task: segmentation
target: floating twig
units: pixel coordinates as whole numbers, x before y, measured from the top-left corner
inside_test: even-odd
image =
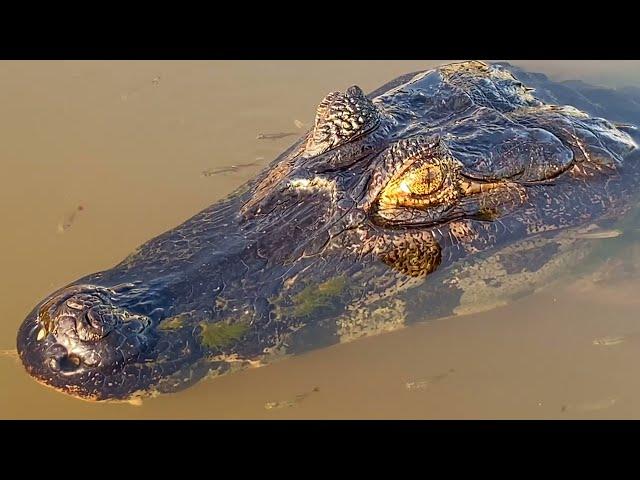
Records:
[[[311,391],[296,395],[295,399],[291,400],[287,400],[271,402],[265,402],[264,408],[268,410],[295,407],[307,398],[312,394],[319,391],[319,387],[314,387]]]
[[[65,216],[58,224],[57,229],[58,233],[63,233],[69,229],[74,223],[79,213],[84,210],[84,206],[80,205],[70,213]]]
[[[271,140],[284,138],[290,136],[299,135],[299,133],[297,132],[279,132],[277,133],[259,133],[256,137],[257,140],[267,139]]]
[[[248,163],[226,166],[227,167],[212,168],[205,170],[201,172],[202,176],[208,177],[220,174],[232,172],[236,172],[243,168],[259,165],[263,158],[264,157],[257,157],[256,161]]]

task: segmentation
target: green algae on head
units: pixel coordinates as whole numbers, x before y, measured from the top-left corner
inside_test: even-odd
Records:
[[[332,310],[335,306],[335,300],[339,299],[346,290],[346,279],[343,276],[335,277],[319,284],[313,284],[309,285],[292,297],[293,306],[290,310],[294,317],[306,317],[325,309]]]
[[[248,324],[245,322],[240,322],[232,324],[228,324],[223,322],[219,323],[211,324],[207,322],[201,322],[200,325],[202,329],[201,334],[201,343],[208,348],[221,348],[232,344],[237,341],[246,333],[249,328]]]
[[[176,316],[168,318],[162,321],[158,327],[158,329],[163,330],[174,330],[178,329],[183,326],[185,320],[186,314],[181,314]]]

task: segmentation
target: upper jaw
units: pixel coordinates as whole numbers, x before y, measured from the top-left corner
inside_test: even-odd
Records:
[[[39,381],[55,388],[66,390],[77,396],[94,396],[90,389],[85,390],[84,383],[98,376],[117,375],[129,362],[138,361],[140,355],[153,341],[154,321],[146,315],[134,314],[118,305],[118,293],[123,287],[111,288],[82,284],[63,288],[49,297],[30,313],[20,327],[17,338],[18,353],[27,371]]]

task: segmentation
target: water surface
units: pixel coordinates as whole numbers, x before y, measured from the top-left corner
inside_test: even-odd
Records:
[[[624,266],[637,258],[627,252],[621,267],[612,239],[594,239],[612,245],[603,270],[557,284],[495,310],[423,324],[392,333],[319,350],[263,368],[248,370],[199,384],[182,392],[144,401],[142,406],[88,403],[63,395],[34,382],[11,354],[18,326],[37,302],[57,288],[91,272],[110,268],[145,241],[175,226],[226,195],[251,178],[309,127],[317,104],[326,93],[358,84],[367,92],[404,73],[431,68],[445,61],[91,61],[0,62],[0,102],[3,106],[0,149],[0,306],[0,418],[640,418],[640,377],[635,369],[640,362],[640,276]],[[612,61],[511,61],[517,65],[561,79],[581,79],[598,85],[640,85],[640,62]],[[281,138],[257,139],[259,134],[294,133]]]

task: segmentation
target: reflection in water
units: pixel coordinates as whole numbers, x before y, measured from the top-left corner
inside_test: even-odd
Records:
[[[212,155],[220,165],[242,165],[259,155],[271,160],[283,145],[241,141],[257,130],[287,131],[292,114],[309,118],[313,112],[296,110],[313,106],[322,95],[345,84],[360,83],[366,91],[401,73],[426,68],[425,62],[373,62],[364,69],[371,79],[362,81],[362,65],[344,70],[344,62],[322,63],[322,74],[308,80],[303,92],[280,92],[285,77],[267,64],[199,64],[196,69],[169,63],[163,65],[162,89],[168,92],[150,99],[138,94],[139,106],[125,115],[111,101],[110,92],[147,77],[156,66],[79,62],[46,64],[7,64],[6,91],[15,91],[42,74],[50,76],[49,88],[58,89],[59,99],[67,101],[65,122],[59,121],[60,106],[49,92],[34,88],[24,100],[26,112],[15,111],[12,142],[5,146],[7,168],[32,186],[27,195],[18,181],[6,186],[3,195],[20,205],[15,211],[3,210],[9,222],[19,218],[24,227],[3,237],[1,252],[10,252],[2,278],[3,304],[11,307],[1,332],[7,349],[11,347],[17,326],[36,300],[85,273],[112,266],[137,245],[171,227],[236,188],[226,179],[196,185],[190,173],[210,168]],[[633,407],[640,391],[632,373],[635,351],[625,341],[608,349],[593,348],[592,339],[632,332],[637,277],[626,277],[631,284],[614,288],[602,283],[584,284],[577,290],[566,284],[526,297],[498,310],[406,329],[393,334],[317,352],[276,365],[201,384],[179,395],[157,398],[132,411],[125,406],[81,404],[34,385],[15,365],[1,364],[3,381],[11,383],[0,403],[0,413],[10,417],[30,416],[33,410],[43,416],[124,417],[261,417],[265,412],[263,406],[274,398],[295,398],[310,379],[322,389],[323,404],[302,402],[295,408],[276,409],[279,417],[400,417],[639,416]],[[76,197],[90,200],[93,212],[72,236],[47,236],[47,220]],[[424,399],[403,398],[402,379],[426,382],[455,366],[456,373]],[[248,92],[246,86],[258,70],[270,80]],[[68,89],[63,79],[72,74],[92,79]],[[239,93],[231,101],[211,93],[232,87]],[[25,134],[38,117],[37,141],[26,142]],[[175,118],[186,117],[193,129],[175,131]],[[579,64],[561,73],[565,79],[581,72]],[[269,112],[255,109],[271,96],[283,102],[268,102]],[[85,75],[109,67],[114,77]],[[591,241],[617,241],[617,237],[592,235]],[[215,116],[202,108],[202,104],[218,106]],[[182,96],[186,84],[193,87],[191,95]],[[225,123],[217,116],[227,108]],[[592,408],[614,398],[607,407]],[[211,72],[204,83],[201,71]],[[593,63],[582,68],[593,72]],[[65,190],[52,186],[63,182]],[[606,349],[614,356],[601,356]],[[615,257],[609,246],[606,255]]]

